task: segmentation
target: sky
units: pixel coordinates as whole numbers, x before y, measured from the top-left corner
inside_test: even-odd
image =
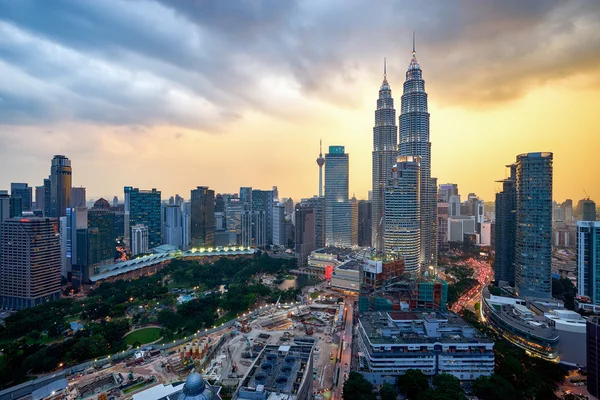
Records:
[[[431,1],[351,0],[266,1],[111,0],[0,0],[0,189],[8,189],[11,181],[41,185],[55,153],[70,157],[73,168],[73,186],[86,186],[88,199],[123,197],[123,187],[158,188],[165,199],[177,192],[186,199],[195,186],[209,186],[219,193],[238,192],[241,185],[267,190],[278,185],[280,197],[310,197],[318,192],[318,155],[320,138],[325,146],[344,145],[350,156],[350,193],[365,199],[371,186],[371,157],[375,105],[383,75],[383,58],[387,57],[387,75],[399,115],[402,86],[411,56],[412,32],[416,30],[416,50],[428,93],[431,118],[432,174],[441,183],[456,182],[463,197],[472,192],[492,202],[508,169],[518,154],[536,151],[554,152],[554,199],[582,199],[586,194],[600,202],[600,137],[600,1],[488,0]]]

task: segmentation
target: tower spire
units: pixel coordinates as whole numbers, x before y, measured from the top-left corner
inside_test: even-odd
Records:
[[[386,65],[386,57],[384,57],[384,78],[388,77],[387,76]]]
[[[322,155],[322,139],[320,139],[320,158]]]
[[[415,43],[415,31],[413,31],[413,50],[412,48],[413,56],[416,52]]]

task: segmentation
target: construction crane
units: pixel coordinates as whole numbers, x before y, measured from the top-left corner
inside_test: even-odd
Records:
[[[271,315],[273,315],[276,311],[278,308],[280,303],[281,295],[280,295],[277,300],[275,305],[270,314]]]
[[[243,335],[246,341],[247,347],[251,358],[254,358],[252,350],[252,347],[247,335],[243,334],[245,335]]]

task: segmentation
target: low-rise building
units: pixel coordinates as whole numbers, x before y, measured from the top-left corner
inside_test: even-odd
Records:
[[[362,262],[355,260],[350,260],[336,267],[331,276],[331,286],[332,288],[350,292],[358,292],[361,287],[361,278]]]
[[[253,363],[238,389],[233,396],[233,400],[308,400],[312,398],[313,372],[313,344],[299,345],[295,344],[285,346],[267,345]]]
[[[379,385],[386,382],[394,384],[398,376],[405,374],[408,369],[419,369],[426,375],[434,375],[444,373],[450,374],[461,380],[474,380],[481,376],[490,376],[494,370],[494,343],[454,313],[393,311],[391,312],[366,312],[361,314],[358,323],[359,369],[365,378],[374,384]]]
[[[157,385],[133,395],[133,400],[222,400],[219,394],[221,386],[214,386],[205,381],[199,373],[192,373],[187,378],[184,384],[176,383]]]

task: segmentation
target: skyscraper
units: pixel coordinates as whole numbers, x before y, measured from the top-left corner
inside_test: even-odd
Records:
[[[89,242],[88,247],[88,261],[90,265],[112,262],[115,258],[116,248],[115,215],[114,211],[103,209],[95,209],[93,208],[88,211],[88,229],[94,229],[90,233],[88,237]]]
[[[396,124],[396,112],[391,90],[387,80],[386,66],[384,58],[384,75],[382,84],[379,90],[379,97],[377,100],[377,108],[375,112],[375,124],[373,128],[372,176],[372,215],[371,220],[372,232],[371,237],[373,246],[378,251],[382,251],[383,247],[384,233],[382,229],[383,225],[384,203],[384,187],[387,183],[390,176],[392,166],[396,160],[398,153],[398,130]]]
[[[306,263],[308,256],[315,248],[315,221],[314,208],[306,204],[298,203],[295,208],[295,219],[296,223],[295,228],[295,251],[297,258],[297,265],[302,266]]]
[[[183,220],[181,207],[175,204],[170,205],[163,205],[163,244],[166,244],[182,248],[183,244]]]
[[[54,218],[16,218],[3,221],[0,230],[1,255],[0,264],[0,307],[11,309],[20,309],[35,306],[51,300],[56,300],[60,298],[61,255],[60,250],[58,220]]]
[[[48,178],[43,180],[44,193],[43,208],[43,215],[46,217],[50,216],[51,212],[51,200],[52,194],[51,185],[51,181],[50,177]]]
[[[315,248],[318,249],[325,247],[326,228],[325,213],[325,197],[313,197],[301,202],[309,206],[313,207],[314,211],[315,223]]]
[[[214,190],[210,189],[206,186],[199,186],[191,191],[191,247],[211,247],[215,245],[214,237],[215,227],[214,202]]]
[[[72,173],[71,162],[65,155],[55,155],[52,160],[50,178],[50,216],[58,218],[66,215],[66,208],[70,207],[71,201]]]
[[[66,223],[64,235],[65,247],[65,254],[66,262],[61,273],[66,279],[71,273],[71,277],[74,287],[78,287],[89,279],[88,269],[89,263],[88,240],[88,209],[84,207],[78,207],[74,208],[67,208],[66,213]],[[113,257],[114,255],[114,246],[113,248]]]
[[[149,252],[149,236],[148,227],[142,224],[136,224],[131,229],[131,254],[134,256],[140,254],[144,254]]]
[[[275,193],[274,190],[262,190],[254,189],[251,193],[252,210],[254,217],[253,223],[254,227],[253,231],[254,243],[255,246],[263,246],[267,244],[272,244],[272,239],[273,225],[272,220],[274,197]]]
[[[273,206],[272,220],[273,226],[273,237],[272,241],[273,245],[281,246],[285,246],[286,244],[284,240],[285,232],[285,207],[282,203],[278,203]]]
[[[448,183],[446,184],[441,184],[439,185],[438,194],[438,202],[447,203],[451,202],[450,201],[450,197],[454,195],[454,196],[458,196],[459,195],[458,188],[458,184]]]
[[[516,164],[507,165],[510,169],[510,176],[506,179],[498,181],[503,184],[503,191],[496,193],[495,204],[495,214],[496,218],[495,235],[495,257],[493,266],[496,285],[501,286],[509,285],[514,287],[515,281],[515,268],[514,264],[515,260],[516,224]]]
[[[153,248],[161,245],[161,192],[154,188],[150,190],[142,190],[128,186],[124,188],[124,230],[125,236],[124,240],[127,246],[131,247],[131,230],[134,225],[142,224],[147,227],[148,235],[148,247]]]
[[[44,187],[43,185],[41,186],[36,186],[35,189],[35,210],[41,210],[43,214],[44,208]]]
[[[421,158],[417,156],[399,156],[391,170],[392,174],[384,193],[384,253],[392,257],[404,256],[405,272],[417,275],[420,271],[420,238],[420,211],[419,186],[421,182],[420,175],[420,168]]]
[[[590,198],[586,198],[579,201],[577,207],[578,214],[579,220],[586,221],[596,221],[596,205],[594,201],[589,199]]]
[[[325,157],[325,226],[326,237],[325,238],[325,246],[352,247],[352,206],[348,201],[349,187],[349,156],[345,151],[344,146],[329,146],[329,152]]]
[[[73,207],[86,207],[86,188],[84,187],[75,187],[71,188],[71,195],[70,206]]]
[[[600,305],[600,222],[592,221],[577,221],[577,283],[578,295],[589,297],[592,303],[596,305]]]
[[[322,168],[325,162],[325,159],[323,158],[322,151],[322,142],[320,139],[320,151],[319,156],[316,161],[318,165],[319,169],[319,185],[318,196],[321,197],[323,196],[323,181]]]
[[[428,112],[428,100],[421,69],[416,57],[415,45],[413,35],[413,49],[411,62],[406,73],[401,104],[401,113],[399,119],[400,141],[400,156],[421,156],[420,169],[421,173],[420,192],[419,198],[420,202],[420,247],[420,263],[425,266],[437,264],[437,187],[436,180],[431,178],[431,165],[430,116]]]
[[[587,389],[589,393],[597,398],[600,396],[600,318],[597,316],[590,316],[586,322],[587,356],[586,354],[587,374]]]
[[[372,247],[372,201],[364,200],[360,200],[358,203],[358,245],[362,247]]]
[[[11,183],[11,197],[19,197],[22,199],[21,203],[22,211],[32,211],[32,205],[33,201],[32,196],[32,188],[26,183]]]
[[[515,291],[521,297],[551,298],[552,289],[551,272],[552,246],[552,198],[553,154],[548,152],[539,152],[537,153],[528,153],[517,156],[516,167],[516,225],[515,266]]]

